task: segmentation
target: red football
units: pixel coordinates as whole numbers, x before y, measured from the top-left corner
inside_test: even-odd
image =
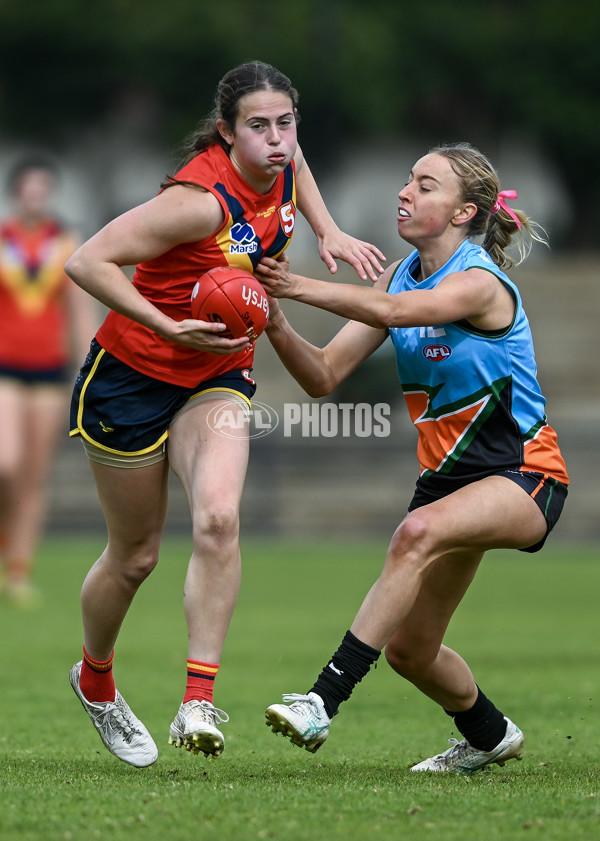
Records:
[[[191,299],[191,313],[193,318],[204,321],[225,323],[229,331],[220,335],[236,338],[248,336],[251,341],[255,341],[266,327],[269,315],[269,307],[267,294],[257,279],[249,272],[231,266],[220,266],[211,269],[200,277],[192,292]]]

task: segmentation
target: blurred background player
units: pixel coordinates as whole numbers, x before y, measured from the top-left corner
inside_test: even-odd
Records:
[[[141,768],[155,762],[158,752],[152,737],[116,690],[112,669],[114,648],[121,625],[137,590],[156,565],[167,511],[167,479],[170,466],[183,484],[191,511],[193,544],[184,587],[184,609],[188,628],[187,679],[180,707],[170,727],[169,743],[205,755],[219,756],[225,740],[218,726],[229,718],[212,702],[222,650],[240,586],[239,507],[247,468],[249,441],[247,424],[226,438],[211,426],[210,417],[219,407],[247,411],[256,386],[252,370],[254,346],[247,338],[229,339],[219,335],[224,325],[191,319],[190,295],[199,277],[215,266],[230,265],[253,272],[263,254],[279,256],[292,240],[297,206],[317,236],[320,254],[333,271],[336,256],[351,263],[362,277],[375,277],[382,255],[374,247],[341,233],[329,214],[297,143],[297,93],[283,72],[256,60],[230,70],[218,84],[215,109],[188,141],[183,167],[164,183],[158,196],[118,217],[78,249],[66,266],[69,274],[79,285],[110,308],[77,380],[73,396],[71,434],[81,436],[94,475],[108,530],[108,545],[85,579],[81,598],[84,632],[83,659],[71,668],[70,682],[108,750],[124,761]],[[133,285],[122,270],[122,266],[136,265]]]
[[[57,175],[52,162],[40,156],[21,160],[9,174],[8,187],[12,203],[11,215],[0,223],[0,553],[2,560],[2,591],[5,598],[18,605],[33,606],[41,595],[32,583],[33,565],[48,509],[48,483],[50,471],[67,415],[69,382],[73,371],[72,361],[86,351],[97,324],[93,311],[93,302],[65,275],[64,264],[77,245],[75,235],[55,215],[53,206]]]
[[[267,724],[313,752],[326,740],[332,718],[384,649],[389,665],[447,712],[464,738],[442,753],[414,765],[412,771],[452,771],[469,774],[485,766],[521,756],[524,735],[480,690],[466,661],[443,643],[447,626],[472,581],[486,550],[500,548],[538,552],[561,514],[569,480],[553,429],[547,424],[544,399],[537,381],[532,336],[517,288],[503,272],[515,262],[506,250],[515,236],[521,260],[528,250],[520,236],[523,228],[535,239],[546,240],[522,211],[514,211],[506,201],[518,197],[515,191],[501,191],[497,174],[485,156],[467,143],[437,147],[416,162],[399,194],[398,234],[415,249],[405,260],[392,263],[373,288],[327,283],[290,274],[284,261],[265,260],[258,273],[270,294],[294,299],[352,319],[322,351],[296,335],[274,302],[267,334],[286,367],[312,397],[329,393],[390,336],[396,353],[397,370],[410,416],[419,434],[417,454],[421,470],[409,511],[392,536],[382,573],[372,587],[341,644],[306,695],[291,694],[267,709]],[[481,236],[481,246],[471,240]]]

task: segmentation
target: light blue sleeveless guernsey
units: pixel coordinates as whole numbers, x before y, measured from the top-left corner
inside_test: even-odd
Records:
[[[416,250],[396,268],[388,287],[391,294],[417,289],[432,290],[449,274],[474,268],[490,271],[512,292],[516,306],[513,321],[504,331],[480,331],[465,321],[438,325],[390,328],[400,381],[410,414],[419,434],[418,454],[422,479],[448,478],[474,479],[507,469],[538,472],[568,484],[566,469],[553,430],[546,422],[545,403],[538,381],[531,333],[518,290],[481,247],[465,240],[441,269],[420,282],[416,282],[420,261]]]

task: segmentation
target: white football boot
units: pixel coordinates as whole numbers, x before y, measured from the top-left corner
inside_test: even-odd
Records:
[[[215,725],[229,721],[229,717],[224,711],[217,708],[207,701],[191,700],[182,704],[170,728],[169,744],[179,747],[184,747],[195,754],[202,753],[206,756],[218,757],[224,749],[224,737]]]
[[[266,718],[266,724],[276,733],[280,733],[289,738],[292,743],[313,753],[317,751],[327,738],[331,721],[325,710],[323,701],[319,695],[311,692],[307,695],[297,694],[289,694],[283,695],[283,701],[290,705],[275,704],[268,707],[265,714]]]
[[[470,745],[466,739],[459,741],[455,739],[449,739],[452,747],[440,754],[412,766],[411,771],[425,771],[442,772],[451,771],[468,776],[492,763],[504,766],[505,762],[511,759],[521,760],[524,740],[523,734],[513,722],[506,718],[507,725],[506,733],[503,739],[496,747],[489,751],[478,750]]]
[[[136,767],[146,767],[154,763],[158,757],[158,751],[155,743],[145,726],[134,714],[118,691],[114,701],[106,702],[91,702],[86,699],[79,686],[82,661],[78,661],[70,670],[70,683],[106,747],[112,754],[123,761]]]

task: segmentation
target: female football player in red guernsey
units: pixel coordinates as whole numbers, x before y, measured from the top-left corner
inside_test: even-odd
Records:
[[[73,358],[80,359],[98,322],[94,315],[94,302],[71,282],[64,272],[64,264],[77,246],[76,236],[57,218],[53,204],[56,196],[57,174],[53,162],[44,156],[34,155],[17,161],[8,178],[11,207],[10,215],[0,223],[0,526],[1,588],[3,597],[20,607],[34,607],[41,596],[33,582],[34,562],[47,511],[48,480],[68,405]]]
[[[193,528],[193,549],[184,587],[184,607],[189,637],[186,686],[181,706],[171,725],[169,743],[205,755],[219,756],[225,741],[218,727],[229,716],[213,705],[213,686],[240,584],[239,507],[248,459],[248,426],[224,437],[210,427],[209,415],[223,405],[247,411],[256,386],[251,374],[254,345],[246,338],[224,338],[224,326],[190,318],[190,296],[197,279],[212,266],[230,265],[252,271],[264,256],[278,257],[291,242],[297,206],[316,233],[323,261],[334,271],[336,257],[351,263],[361,277],[375,279],[383,256],[375,247],[341,233],[330,216],[297,144],[297,93],[286,76],[270,65],[251,61],[228,72],[218,85],[214,111],[191,139],[184,164],[153,199],[114,220],[82,246],[65,266],[72,279],[110,309],[76,381],[72,405],[71,434],[81,436],[95,479],[108,530],[108,546],[85,578],[81,598],[84,634],[83,660],[71,668],[70,682],[109,751],[136,767],[148,766],[158,758],[155,742],[115,688],[112,665],[116,637],[137,589],[156,565],[167,508],[167,481],[169,464],[181,481],[189,501]],[[132,284],[121,267],[137,265]]]

